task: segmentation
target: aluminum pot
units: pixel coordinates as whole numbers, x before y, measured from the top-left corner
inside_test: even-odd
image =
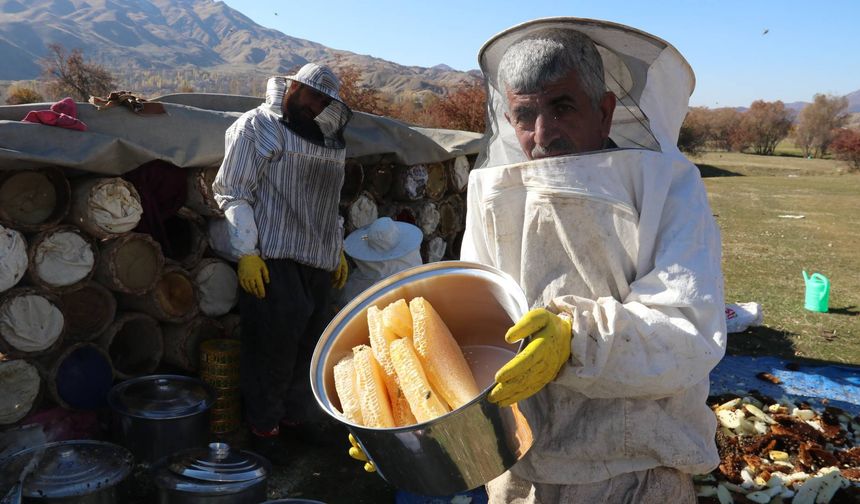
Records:
[[[469,262],[447,261],[418,266],[392,276],[368,288],[338,313],[321,336],[311,361],[311,385],[318,403],[328,414],[346,425],[386,481],[397,488],[424,495],[449,495],[475,488],[497,477],[523,457],[532,444],[532,432],[526,420],[516,407],[500,407],[487,400],[495,372],[518,350],[504,342],[505,331],[528,310],[524,292],[511,277],[492,267]],[[419,296],[428,300],[446,323],[463,350],[482,392],[474,399],[456,410],[428,422],[396,428],[376,429],[350,423],[340,413],[340,404],[334,386],[333,367],[342,358],[351,353],[352,346],[368,342],[366,308],[376,305],[381,308],[400,298],[408,300]]]
[[[251,452],[234,450],[224,443],[211,443],[208,447],[181,451],[162,460],[154,467],[155,483],[158,488],[158,504],[258,504],[266,499],[268,477],[272,468],[266,459]]]
[[[112,410],[112,433],[117,442],[132,451],[138,462],[150,465],[179,450],[206,446],[209,439],[210,411],[215,399],[215,393],[211,386],[196,378],[178,375],[149,375],[121,382],[113,387],[108,396],[108,403]]]
[[[0,461],[0,497],[25,474],[20,491],[22,502],[34,504],[120,504],[129,500],[125,481],[133,469],[133,456],[128,450],[110,443],[87,440],[77,440],[49,443],[20,451]]]

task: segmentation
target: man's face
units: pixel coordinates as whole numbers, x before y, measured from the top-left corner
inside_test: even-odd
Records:
[[[506,94],[509,112],[504,115],[514,128],[520,145],[528,160],[599,150],[608,136],[615,104],[615,96],[611,93],[605,93],[596,109],[580,84],[577,72],[572,71],[557,80],[547,84],[539,92],[531,94],[522,94],[509,91]]]
[[[321,93],[310,87],[294,81],[291,85],[287,95],[284,100],[284,108],[291,121],[301,122],[312,121],[330,104],[331,98]]]

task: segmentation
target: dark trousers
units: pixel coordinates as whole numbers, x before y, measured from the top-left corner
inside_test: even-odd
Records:
[[[332,315],[329,300],[331,288],[331,272],[303,265],[287,259],[270,259],[266,261],[270,278],[264,300],[240,290],[239,306],[241,317],[241,385],[246,417],[251,426],[260,431],[269,431],[275,428],[281,420],[292,422],[306,422],[318,419],[323,415],[311,392],[309,374],[311,357],[316,344]]]

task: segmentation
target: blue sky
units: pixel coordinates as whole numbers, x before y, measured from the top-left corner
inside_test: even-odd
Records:
[[[638,28],[671,42],[688,60],[696,73],[698,83],[690,104],[714,107],[747,105],[756,99],[810,102],[815,93],[847,94],[860,88],[860,1],[844,0],[821,2],[799,1],[643,1],[497,0],[493,1],[325,0],[308,1],[230,0],[225,2],[262,25],[331,47],[378,57],[405,65],[431,66],[442,63],[462,71],[477,68],[476,55],[481,45],[496,33],[521,22],[540,17],[565,15],[609,20]]]

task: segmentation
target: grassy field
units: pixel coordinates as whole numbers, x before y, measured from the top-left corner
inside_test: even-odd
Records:
[[[794,357],[841,363],[860,364],[860,174],[847,174],[844,165],[832,160],[807,160],[779,150],[784,155],[768,156],[712,152],[691,158],[701,169],[714,213],[722,231],[724,272],[727,302],[758,302],[763,306],[764,326],[729,336],[729,352]],[[822,273],[831,280],[830,313],[805,311],[803,270]]]

